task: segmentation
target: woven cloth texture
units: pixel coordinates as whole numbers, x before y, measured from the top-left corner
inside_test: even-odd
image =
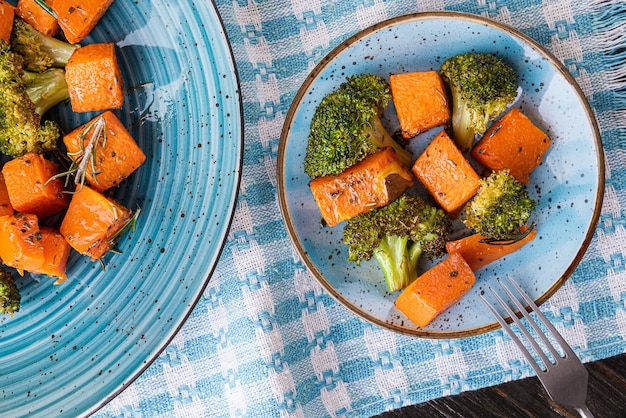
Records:
[[[542,308],[585,363],[626,352],[626,65],[626,4],[620,0],[388,0],[219,0],[215,2],[231,44],[240,80],[244,114],[244,153],[241,189],[227,241],[216,270],[203,295],[182,329],[147,370],[94,416],[101,417],[179,417],[231,416],[362,417],[437,398],[535,375],[511,340],[500,330],[465,339],[437,340],[412,338],[383,330],[359,319],[325,293],[296,255],[282,222],[276,191],[276,159],[280,132],[293,96],[312,68],[338,43],[372,24],[398,15],[431,10],[455,10],[484,16],[514,26],[547,47],[573,74],[596,113],[606,155],[606,192],[599,224],[588,251],[570,279]]]

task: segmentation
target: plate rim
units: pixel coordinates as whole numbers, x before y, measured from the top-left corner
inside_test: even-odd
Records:
[[[109,393],[103,400],[84,411],[81,415],[88,416],[95,414],[107,405],[133,384],[160,356],[176,337],[184,326],[202,297],[217,268],[226,244],[227,238],[235,216],[237,202],[241,188],[243,173],[244,151],[244,130],[245,126],[243,102],[241,94],[241,83],[235,59],[233,47],[227,35],[226,26],[213,1],[209,1],[207,6],[219,25],[219,30],[224,49],[228,54],[227,58],[228,66],[233,73],[234,84],[233,85],[237,103],[236,107],[238,114],[232,115],[239,119],[238,128],[238,135],[233,135],[233,143],[237,144],[238,158],[234,159],[235,163],[233,171],[236,175],[234,186],[227,210],[228,216],[224,223],[223,235],[215,255],[215,263],[209,268],[196,296],[187,306],[186,310],[175,327],[172,327],[170,336],[159,343],[152,356],[146,359],[141,367],[137,369],[114,391]]]
[[[332,62],[334,58],[360,40],[365,38],[375,32],[403,23],[425,20],[439,20],[444,19],[466,21],[491,27],[506,33],[523,41],[549,62],[552,67],[573,87],[587,115],[597,148],[598,182],[592,217],[581,245],[569,265],[558,279],[534,301],[540,307],[563,285],[580,263],[592,240],[598,225],[604,197],[605,185],[605,156],[600,131],[594,111],[579,84],[556,56],[534,39],[512,26],[478,15],[454,11],[431,11],[407,14],[389,18],[363,29],[347,38],[327,53],[309,73],[295,95],[287,113],[281,131],[277,154],[277,185],[280,211],[290,239],[299,256],[316,280],[332,298],[360,318],[377,326],[404,335],[423,338],[443,339],[468,337],[482,334],[500,328],[500,324],[496,321],[483,325],[462,330],[446,331],[412,328],[393,324],[362,310],[333,287],[308,256],[293,225],[284,185],[284,164],[286,156],[286,146],[294,117],[311,85]],[[512,322],[511,318],[506,317],[507,322]]]

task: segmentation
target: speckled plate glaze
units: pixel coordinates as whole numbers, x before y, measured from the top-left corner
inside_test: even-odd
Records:
[[[562,285],[578,264],[592,237],[599,217],[604,187],[603,152],[598,128],[591,109],[573,78],[558,60],[529,37],[504,25],[481,17],[451,12],[437,12],[409,15],[382,22],[351,37],[337,47],[317,65],[298,92],[288,113],[279,144],[278,179],[280,205],[287,228],[297,250],[312,273],[333,297],[357,315],[383,328],[418,337],[453,338],[479,334],[498,327],[478,296],[501,275],[512,274],[538,303],[544,302]],[[391,73],[438,69],[447,58],[468,51],[497,54],[517,70],[523,91],[517,105],[552,138],[553,143],[542,164],[533,174],[529,192],[539,203],[533,219],[538,225],[538,237],[521,250],[478,271],[476,285],[463,299],[423,329],[414,326],[393,305],[398,293],[388,294],[382,272],[375,260],[357,265],[347,262],[347,249],[342,242],[342,225],[333,228],[321,226],[321,218],[308,187],[309,177],[304,173],[303,163],[311,118],[320,99],[333,90],[350,75],[369,72],[388,78]],[[412,139],[410,147],[416,157],[439,130],[435,129]],[[385,113],[385,122],[390,133],[398,130],[397,118],[391,105]],[[424,272],[433,263],[422,259],[419,269]],[[457,220],[454,235],[461,236],[463,228]],[[415,193],[424,195],[425,191],[416,181]]]
[[[147,155],[147,162],[115,191],[114,196],[131,209],[141,208],[136,231],[125,235],[119,245],[122,254],[108,254],[104,261],[107,270],[75,253],[69,259],[68,281],[57,287],[50,278],[26,275],[18,281],[23,297],[22,310],[12,317],[0,318],[0,417],[37,416],[87,416],[119,393],[153,361],[175,334],[200,298],[217,262],[231,221],[240,178],[242,143],[241,103],[232,56],[223,28],[212,2],[159,2],[115,2],[84,44],[114,41],[126,88],[125,106],[116,112]],[[96,114],[72,114],[69,107],[60,107],[53,115],[66,131],[88,120]]]

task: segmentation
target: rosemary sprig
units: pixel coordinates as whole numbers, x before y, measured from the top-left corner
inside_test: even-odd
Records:
[[[124,226],[118,230],[115,234],[111,236],[108,240],[111,243],[115,243],[124,233],[130,229],[131,232],[135,232],[136,228],[136,222],[141,211],[141,207],[137,207],[137,208],[133,214],[130,218],[126,220]]]
[[[36,4],[40,6],[45,12],[51,15],[54,19],[58,19],[58,17],[56,13],[45,1],[46,0],[34,0]]]
[[[69,184],[69,179],[71,175],[75,174],[77,167],[74,161],[72,161],[69,166],[69,167],[66,171],[62,172],[50,177],[41,187],[44,188],[52,181],[58,179],[65,178],[65,182],[64,185],[66,189]],[[64,190],[63,193],[75,193],[70,191]]]
[[[125,224],[113,235],[107,240],[112,245],[109,251],[120,254],[123,253],[114,246],[124,233],[130,229],[134,233],[136,229],[136,222],[138,218],[139,214],[141,210],[139,205],[131,217],[125,221]],[[103,272],[106,272],[105,264],[102,258],[96,259],[99,263]]]
[[[491,245],[498,245],[503,246],[512,244],[519,241],[523,239],[530,234],[530,232],[536,227],[534,222],[524,231],[516,230],[511,233],[503,238],[497,238],[499,239],[491,238],[486,238],[479,241],[479,242],[484,243]]]
[[[106,145],[107,137],[106,121],[102,115],[87,125],[79,135],[80,150],[73,152],[67,152],[70,162],[69,166],[66,171],[61,172],[49,178],[42,186],[45,188],[49,182],[55,179],[65,178],[65,188],[64,193],[73,194],[81,190],[86,180],[87,168],[93,179],[97,184],[97,176],[100,172],[96,169],[97,159],[97,151],[99,144],[104,149]],[[68,191],[69,180],[72,175],[74,178],[74,184],[78,187],[73,191]],[[90,133],[89,140],[85,147],[85,141]]]
[[[87,167],[88,163],[91,169],[91,173],[94,177],[94,181],[97,181],[95,176],[97,173],[95,168],[96,162],[96,152],[98,140],[102,135],[103,141],[102,145],[104,148],[106,141],[106,122],[104,118],[100,116],[87,126],[83,132],[79,136],[81,147],[80,163],[75,174],[75,185],[84,185]],[[90,131],[91,132],[91,136],[86,147],[83,148],[84,144],[84,139]]]

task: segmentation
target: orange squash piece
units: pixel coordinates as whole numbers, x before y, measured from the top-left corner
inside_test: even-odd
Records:
[[[39,228],[37,215],[29,214],[17,214],[0,216],[0,257],[7,266],[15,268],[22,276],[25,271],[34,271],[40,268],[45,260],[44,250],[41,240],[42,236]]]
[[[73,43],[77,43],[87,37],[104,15],[114,0],[55,0],[51,6],[57,15],[59,24],[68,42]]]
[[[403,165],[393,149],[387,148],[370,155],[360,162],[338,174],[320,177],[312,180],[309,185],[315,201],[325,222],[330,226],[334,226],[361,213],[365,213],[373,208],[383,206],[392,201],[413,185],[413,177],[410,171]]]
[[[100,117],[104,122],[105,134],[100,135],[95,151],[95,166],[86,170],[86,178],[92,188],[99,191],[104,191],[118,185],[141,165],[145,161],[146,157],[131,135],[115,114],[111,111],[107,111],[64,136],[63,141],[70,156],[78,163],[83,157],[82,152],[91,140],[91,134],[88,130]]]
[[[442,130],[432,141],[418,158],[412,167],[412,171],[441,207],[452,216],[457,216],[464,204],[475,195],[479,187],[480,177],[446,132]]]
[[[118,63],[114,43],[97,43],[84,46],[75,50],[72,54],[65,68],[65,76],[68,88],[72,110],[76,112],[82,112],[97,111],[122,107],[124,101],[122,76]]]
[[[470,267],[460,254],[453,253],[420,276],[401,292],[395,302],[395,306],[408,317],[410,321],[420,327],[425,327],[435,318],[461,299],[471,288],[477,279]]]
[[[89,256],[93,259],[100,259],[113,245],[112,239],[127,223],[132,216],[132,212],[116,201],[85,185],[76,193],[72,196],[70,204],[60,227],[60,231],[70,246],[80,253]]]
[[[0,216],[7,215],[14,215],[14,210],[11,204],[6,185],[4,177],[0,171]]]
[[[513,108],[494,123],[472,150],[472,156],[479,162],[491,171],[498,171],[505,168],[509,168],[510,174],[523,184],[530,184],[530,175],[542,161],[544,155],[550,146],[550,138],[517,108]]]
[[[472,270],[476,271],[485,266],[501,258],[518,250],[525,245],[535,239],[538,230],[533,229],[523,238],[509,244],[502,244],[494,245],[484,242],[480,242],[486,238],[478,234],[473,234],[463,238],[446,242],[446,250],[449,254],[458,253],[464,258]]]
[[[54,284],[59,284],[67,279],[66,271],[67,261],[71,252],[71,248],[63,236],[54,228],[46,226],[40,226],[41,238],[40,242],[43,247],[44,261],[40,267],[29,271],[36,274],[44,274],[57,279]]]
[[[450,119],[450,107],[446,87],[437,71],[423,71],[390,75],[390,85],[393,101],[400,125],[403,138],[410,138],[437,126],[445,125]]]
[[[29,153],[9,161],[5,164],[2,170],[11,204],[16,212],[35,214],[41,219],[59,212],[66,208],[69,202],[69,197],[64,191],[64,183],[59,179],[50,179],[59,173],[58,165],[38,154]]]
[[[16,14],[24,21],[32,26],[38,31],[48,36],[54,37],[59,33],[60,29],[57,19],[46,11],[34,0],[18,0],[16,8]],[[46,0],[45,3],[52,7],[54,0]]]
[[[13,23],[15,15],[15,7],[9,3],[5,1],[0,1],[0,39],[4,40],[6,43],[10,43],[10,39],[13,28]]]

